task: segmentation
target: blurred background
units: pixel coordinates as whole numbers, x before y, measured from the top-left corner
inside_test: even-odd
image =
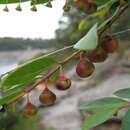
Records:
[[[82,79],[77,76],[75,72],[75,68],[78,58],[77,58],[66,65],[66,67],[64,71],[66,76],[72,80],[72,85],[70,89],[66,91],[62,91],[54,90],[57,96],[57,101],[54,106],[45,108],[39,104],[38,100],[34,98],[37,95],[41,92],[42,84],[37,91],[32,92],[30,97],[31,101],[39,107],[39,112],[37,116],[30,118],[26,118],[21,114],[22,108],[23,100],[16,104],[10,105],[7,112],[0,113],[0,130],[79,130],[83,120],[87,115],[91,114],[91,112],[81,112],[79,109],[79,104],[99,98],[112,95],[112,92],[120,88],[125,88],[130,87],[129,79],[130,79],[130,36],[130,32],[129,32],[116,36],[120,43],[120,47],[116,53],[109,55],[109,57],[104,63],[96,64],[96,69],[94,75],[87,79]],[[83,13],[79,11],[73,6],[69,12],[64,12],[62,8],[66,2],[64,1],[57,0],[52,3],[53,7],[52,9],[45,7],[42,5],[37,6],[39,12],[31,12],[28,5],[30,3],[22,3],[23,11],[19,13],[15,11],[16,4],[9,5],[8,7],[10,11],[9,13],[3,12],[0,13],[1,22],[0,27],[0,74],[4,74],[10,70],[15,68],[20,64],[25,62],[30,59],[47,54],[57,49],[63,48],[65,46],[71,45],[77,42],[81,37],[85,35],[91,26],[98,20],[104,20],[103,13],[99,16],[94,16],[88,17]],[[130,23],[128,17],[130,14],[130,9],[128,9],[118,21],[112,26],[111,31],[114,33],[120,31],[125,30],[130,28]],[[121,122],[122,112],[117,113],[117,118],[114,118],[100,126],[92,129],[93,130],[119,130]],[[54,56],[58,59],[62,60],[74,51],[73,48]],[[0,5],[0,9],[4,7],[4,5]],[[53,84],[49,83],[53,90]]]

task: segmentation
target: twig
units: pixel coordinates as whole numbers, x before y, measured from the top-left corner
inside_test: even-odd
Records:
[[[76,44],[72,44],[74,45],[67,46],[61,49],[56,50],[46,55],[39,57],[37,58],[44,58],[58,53],[66,50],[69,49],[74,48],[72,47]],[[116,36],[124,33],[130,32],[130,29],[125,29],[127,30],[123,30],[118,32],[112,33],[112,36]],[[1,81],[2,77],[6,75],[12,71],[16,69],[14,69],[12,70],[0,75],[0,79]]]
[[[130,104],[125,104],[127,105],[124,105],[118,108],[122,109],[125,108],[130,108]]]
[[[77,51],[74,53],[72,55],[61,62],[60,61],[60,65],[59,65],[51,72],[47,75],[42,77],[42,78],[35,83],[28,89],[24,91],[23,92],[22,94],[9,102],[6,104],[10,104],[16,101],[23,96],[31,91],[35,88],[40,84],[50,77],[51,75],[60,69],[61,65],[64,65],[65,64],[70,60],[76,56],[82,51],[80,50],[78,51]],[[122,13],[129,7],[130,3],[128,4],[122,8],[118,8],[114,15],[107,21],[105,25],[99,27],[98,30],[99,35],[100,35],[115,22]],[[60,52],[73,47],[73,45],[69,46],[68,46],[64,48],[57,50],[51,53],[41,57],[46,57]],[[121,34],[122,32],[119,32],[118,33],[119,34]],[[117,35],[117,33],[116,34],[113,35]],[[123,32],[123,34],[124,32],[123,30]]]
[[[68,49],[73,48],[74,45],[69,45],[71,46],[67,46],[63,48],[56,50],[50,53],[43,56],[41,56],[35,59],[35,60],[39,58],[44,58],[58,53],[62,51],[64,51]],[[1,81],[2,77],[8,74],[14,70],[16,69],[12,69],[12,70],[0,75],[0,79]]]
[[[40,78],[42,79],[39,80],[31,86],[28,90],[24,90],[24,92],[23,93],[12,100],[6,103],[8,105],[13,103],[18,100],[18,99],[22,97],[31,91],[35,88],[40,84],[42,83],[47,79],[54,73],[60,69],[61,65],[58,65],[54,70],[47,75]],[[77,51],[67,58],[61,62],[59,63],[63,65],[65,64],[73,58],[78,55],[81,51],[82,50],[79,50]]]
[[[130,29],[128,29],[118,32],[112,34],[112,36],[116,36],[124,33],[130,32]]]
[[[104,31],[105,31],[118,19],[130,5],[130,1],[129,3],[122,7],[123,8],[118,7],[116,11],[113,15],[114,16],[112,16],[106,21],[104,22],[106,23],[101,24],[98,29],[99,31],[98,32],[100,36]]]

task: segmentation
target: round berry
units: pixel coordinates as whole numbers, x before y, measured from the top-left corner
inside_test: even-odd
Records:
[[[86,13],[90,14],[96,12],[97,8],[97,5],[93,2],[91,2],[87,0],[76,0],[75,4],[78,9]]]
[[[85,78],[90,76],[91,74],[92,76],[93,71],[94,73],[95,68],[94,64],[90,61],[86,59],[82,58],[84,59],[81,59],[77,65],[76,69],[76,73],[82,78]]]
[[[71,80],[67,78],[63,75],[63,74],[59,76],[56,81],[56,88],[60,90],[65,90],[70,88],[71,84]]]
[[[103,37],[101,43],[101,47],[106,51],[109,53],[111,53],[115,52],[118,48],[119,45],[117,40],[112,38],[111,36],[107,35]]]
[[[95,63],[99,62],[103,62],[107,59],[108,55],[107,52],[102,49],[98,48],[99,49],[92,50],[87,52],[87,57],[91,62],[95,62]]]
[[[51,105],[55,103],[56,99],[56,95],[47,88],[45,88],[39,97],[39,102],[40,100],[41,104],[46,105]]]
[[[38,111],[37,107],[33,104],[29,102],[24,106],[23,113],[26,117],[27,117],[31,116],[36,115]]]

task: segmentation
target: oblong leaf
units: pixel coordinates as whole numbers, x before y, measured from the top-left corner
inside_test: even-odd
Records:
[[[98,99],[94,101],[81,105],[80,104],[80,109],[83,110],[94,110],[106,108],[119,107],[123,105],[128,104],[128,102],[124,100],[118,98],[110,97],[106,97],[104,98]]]
[[[18,0],[7,0],[9,1],[5,0],[0,0],[0,4],[8,4],[6,3],[10,4],[15,3],[19,3],[19,1],[22,2],[26,2],[31,0],[20,0],[22,1]],[[36,4],[39,4],[48,2],[50,0],[37,0]],[[51,1],[52,1],[53,0],[51,0]]]
[[[114,91],[114,95],[125,98],[130,98],[130,88],[124,88],[126,89],[121,89],[116,91],[115,93]]]
[[[74,46],[75,49],[84,50],[92,50],[96,48],[98,44],[98,37],[97,28],[97,24],[95,24],[84,37],[79,40]]]
[[[14,86],[8,87],[4,87],[3,91],[3,95],[6,96],[11,94],[15,92],[16,91],[22,90],[28,85],[30,84],[28,83],[32,83],[39,78],[37,78],[37,76],[36,78],[29,80],[30,81],[23,84],[18,84]]]
[[[109,2],[113,3],[114,2],[119,1],[117,0],[92,0],[98,4],[105,4]]]
[[[123,116],[122,125],[122,130],[130,130],[130,110],[129,108],[127,112],[126,111],[124,118]]]
[[[2,98],[0,98],[0,105],[2,105],[14,99],[18,96],[22,94],[24,92],[22,91],[18,91],[16,92]]]
[[[91,128],[103,123],[104,122],[109,119],[115,114],[118,109],[116,108],[113,108],[109,109],[105,109],[100,112],[95,113],[94,115],[90,116],[87,118],[85,120],[82,126],[82,130],[89,130]]]
[[[18,67],[16,69],[11,72],[6,76],[2,79],[1,85],[7,87],[14,86],[20,84],[29,83],[29,81],[31,81],[33,79],[42,72],[49,68],[52,65],[56,63],[57,62],[53,59],[49,57],[45,57],[47,58],[38,58],[29,62]]]

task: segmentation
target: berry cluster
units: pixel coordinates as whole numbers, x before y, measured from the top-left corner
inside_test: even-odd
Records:
[[[91,50],[87,52],[87,59],[85,59],[82,55],[79,62],[77,65],[76,70],[76,71],[79,76],[83,78],[88,77],[93,73],[95,68],[93,63],[104,62],[107,58],[109,53],[111,53],[115,52],[118,48],[118,41],[110,36],[108,35],[104,36],[103,36],[101,40],[101,42],[98,47],[94,50]]]
[[[80,10],[88,14],[90,14],[96,12],[97,8],[97,5],[93,2],[90,0],[76,0],[74,3],[75,7]],[[30,10],[34,12],[38,11],[37,10],[37,9],[36,5],[39,4],[36,0],[31,0],[31,5],[32,5]],[[66,1],[63,7],[63,10],[66,12],[70,11],[71,7],[70,1],[69,3],[68,0],[66,0]],[[51,1],[52,0],[48,0],[48,2],[44,5],[47,7],[52,8],[53,7]],[[20,4],[21,4],[21,0],[20,0],[18,6],[14,9],[17,11],[22,11],[22,8]],[[7,6],[8,2],[8,0],[3,10],[5,12],[9,12],[9,10]]]
[[[78,9],[88,14],[90,14],[96,12],[97,8],[97,5],[93,2],[90,0],[76,0],[75,4]]]
[[[53,105],[55,103],[56,99],[56,95],[50,90],[49,90],[47,86],[45,88],[41,94],[40,93],[39,99],[40,103],[44,105],[44,106]],[[71,84],[71,81],[62,74],[57,78],[57,79],[55,83],[56,88],[60,90],[65,90],[69,88],[70,88]],[[32,116],[36,114],[37,112],[37,108],[34,104],[30,103],[30,101],[28,100],[26,105],[24,106],[23,113],[26,117]],[[46,85],[46,81],[45,84]]]
[[[76,72],[79,77],[84,78],[91,76],[95,69],[95,67],[93,63],[96,63],[105,61],[107,58],[109,53],[111,53],[115,52],[118,48],[118,44],[117,40],[108,35],[106,35],[102,37],[100,43],[96,49],[95,50],[91,50],[86,52],[84,51],[80,51],[80,59],[78,63],[77,64],[76,68]],[[44,105],[45,106],[52,105],[54,104],[56,100],[56,96],[52,91],[48,89],[47,84],[45,81],[45,88],[41,94],[40,93],[39,99],[40,103]],[[60,75],[58,77],[55,82],[55,87],[60,90],[66,90],[70,88],[71,84],[71,80],[64,75],[62,69],[63,69],[61,65],[60,71]],[[28,101],[24,108],[23,112],[26,117],[35,115],[37,113],[37,109],[36,106],[29,102],[29,99]],[[87,56],[87,58],[86,59],[86,54]]]

